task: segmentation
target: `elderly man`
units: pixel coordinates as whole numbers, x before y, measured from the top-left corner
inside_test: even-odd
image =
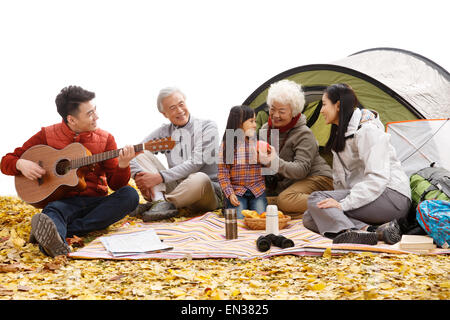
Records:
[[[161,126],[146,137],[143,142],[169,136],[178,143],[171,152],[166,154],[169,169],[166,169],[152,153],[144,152],[130,162],[131,174],[143,196],[148,202],[140,205],[129,215],[141,217],[144,221],[154,221],[172,217],[178,214],[178,208],[187,208],[194,211],[207,211],[214,210],[222,205],[223,197],[217,177],[217,171],[216,157],[218,150],[218,129],[216,123],[210,120],[201,120],[191,116],[185,102],[185,96],[178,88],[171,87],[160,90],[157,100],[158,110],[171,122]]]

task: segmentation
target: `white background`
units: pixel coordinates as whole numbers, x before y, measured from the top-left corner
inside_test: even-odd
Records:
[[[173,85],[180,87],[187,96],[187,105],[194,116],[216,120],[222,135],[230,107],[241,103],[262,83],[281,72],[302,65],[317,63],[330,63],[362,50],[377,47],[394,47],[412,51],[423,55],[450,71],[448,1],[392,1],[332,1],[328,0],[292,1],[279,0],[175,1],[84,1],[43,0],[35,1],[0,1],[0,102],[1,106],[0,147],[1,156],[19,146],[43,127],[61,121],[53,100],[63,87],[74,84],[95,92],[100,119],[98,125],[113,134],[119,146],[137,143],[152,130],[167,120],[157,111],[155,101],[160,88]],[[15,195],[13,177],[0,175],[0,195]]]

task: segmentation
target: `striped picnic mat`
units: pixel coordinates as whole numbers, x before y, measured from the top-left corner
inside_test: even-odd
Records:
[[[190,258],[194,259],[207,258],[235,258],[242,259],[265,258],[277,255],[283,255],[316,256],[321,255],[329,247],[333,255],[351,252],[362,252],[407,253],[387,244],[381,242],[375,246],[350,244],[332,244],[331,240],[310,231],[304,227],[301,220],[290,220],[286,228],[280,230],[280,234],[294,241],[295,247],[283,249],[273,246],[267,252],[259,252],[256,247],[256,240],[260,235],[264,234],[264,230],[248,230],[242,220],[238,221],[238,239],[232,240],[225,240],[225,223],[223,217],[219,217],[216,213],[210,212],[200,216],[182,222],[148,223],[139,223],[133,226],[125,225],[110,235],[115,234],[123,234],[146,230],[150,228],[154,229],[163,242],[172,247],[172,250],[167,251],[138,254],[121,257],[115,257],[106,250],[98,237],[86,246],[70,253],[68,257],[82,259],[108,259],[123,260],[146,259],[167,259]],[[449,249],[442,251],[438,249],[432,253],[450,253]]]

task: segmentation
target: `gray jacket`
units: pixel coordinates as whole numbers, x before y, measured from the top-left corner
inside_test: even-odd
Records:
[[[349,189],[350,193],[347,197],[340,201],[343,211],[347,211],[359,208],[376,200],[384,191],[387,187],[396,191],[410,198],[411,194],[408,177],[403,170],[400,163],[397,158],[395,150],[390,143],[390,135],[384,132],[384,127],[379,119],[378,115],[366,110],[355,109],[348,125],[347,131],[345,135],[347,138],[344,150],[338,153],[333,151],[333,180],[335,189]]]
[[[165,124],[148,135],[141,143],[144,143],[150,140],[171,136],[173,140],[177,142],[175,148],[169,153],[165,153],[169,169],[163,170],[159,172],[166,183],[174,181],[180,182],[191,174],[197,172],[202,172],[208,175],[213,182],[217,182],[217,174],[218,170],[216,162],[216,157],[218,153],[218,142],[219,136],[217,124],[213,121],[209,120],[202,120],[190,116],[188,123],[182,127],[178,127],[172,124]],[[132,178],[137,173],[143,170],[134,158],[130,163]]]
[[[313,133],[306,125],[306,117],[302,114],[295,126],[287,132],[279,133],[280,147],[278,158],[273,161],[279,161],[277,192],[280,192],[295,182],[310,176],[324,176],[332,178],[332,171],[330,167],[326,162],[319,154],[319,148],[318,143]],[[261,127],[260,134],[264,134],[264,130],[268,130],[268,122]],[[262,135],[260,139],[265,139]]]

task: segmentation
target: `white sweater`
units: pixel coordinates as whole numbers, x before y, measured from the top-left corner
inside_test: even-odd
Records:
[[[384,191],[388,187],[411,199],[411,192],[408,177],[403,170],[400,163],[397,158],[395,150],[390,143],[390,135],[385,133],[383,125],[379,119],[378,115],[366,110],[355,109],[347,129],[346,137],[353,135],[353,137],[347,139],[344,150],[338,153],[333,151],[333,176],[335,189],[349,189],[350,193],[347,197],[340,201],[343,211],[347,211],[359,208],[372,202],[378,198]]]

